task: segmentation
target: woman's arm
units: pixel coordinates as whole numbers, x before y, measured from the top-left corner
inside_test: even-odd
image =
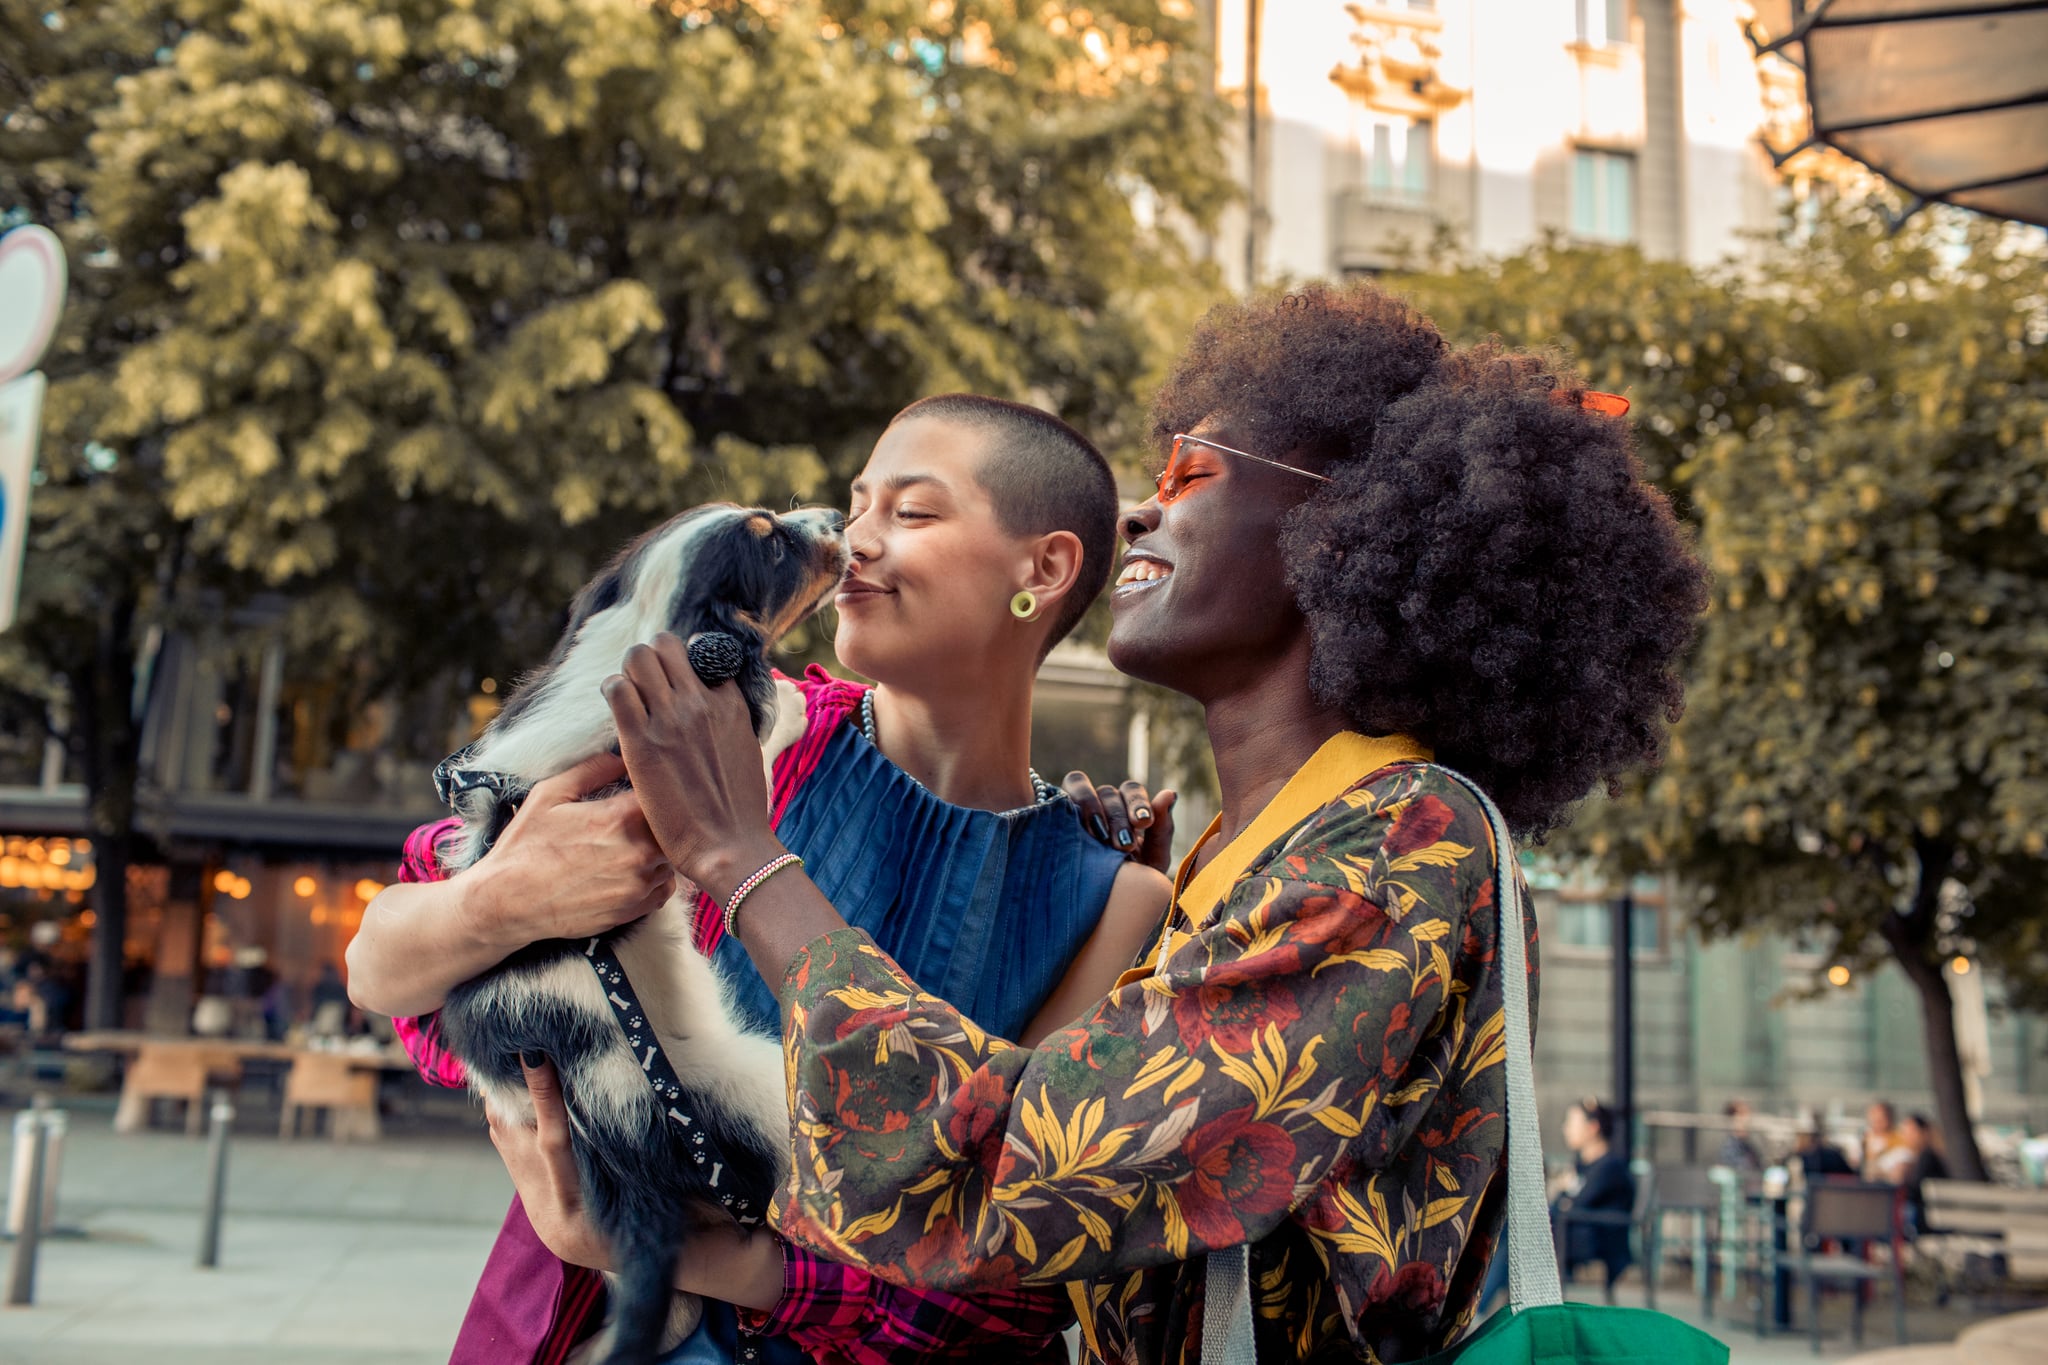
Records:
[[[1135,862],[1120,869],[1100,922],[1073,959],[1058,986],[1027,1025],[1018,1041],[1032,1047],[1052,1032],[1072,1022],[1108,994],[1118,977],[1157,936],[1172,898],[1172,883],[1160,872]]]
[[[625,770],[619,757],[605,753],[536,785],[493,848],[473,866],[443,881],[392,884],[367,906],[361,928],[346,950],[351,999],[365,1010],[396,1016],[422,1015],[439,1008],[450,989],[494,966],[519,947],[548,938],[581,938],[629,922],[660,906],[674,891],[674,878],[631,792],[590,800],[586,794],[614,784]]]
[[[1063,1282],[1182,1259],[1264,1237],[1310,1195],[1331,1201],[1311,1234],[1354,1248],[1386,1245],[1385,1218],[1347,1189],[1316,1193],[1343,1154],[1388,1145],[1433,1102],[1446,1075],[1414,1061],[1415,1050],[1452,1017],[1466,1058],[1498,1057],[1499,1001],[1479,1013],[1467,1004],[1494,935],[1468,918],[1493,865],[1484,815],[1446,782],[1392,802],[1333,807],[1263,874],[1248,879],[1152,978],[1117,988],[1087,1016],[1027,1051],[987,1037],[946,1004],[919,990],[860,932],[841,931],[807,945],[787,972],[784,1006],[794,1114],[792,1182],[782,1201],[782,1231],[794,1241],[897,1282],[952,1290]],[[1431,1226],[1471,1214],[1484,1190],[1482,1179],[1431,1197]],[[1478,1103],[1459,1124],[1499,1121]]]

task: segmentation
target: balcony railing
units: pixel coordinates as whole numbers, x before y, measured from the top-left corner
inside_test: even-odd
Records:
[[[1428,198],[1397,191],[1356,187],[1339,192],[1336,202],[1333,241],[1334,264],[1339,271],[1380,271],[1418,265],[1425,260],[1442,225],[1442,218]]]

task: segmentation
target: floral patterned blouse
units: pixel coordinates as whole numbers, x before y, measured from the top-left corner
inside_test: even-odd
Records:
[[[951,1290],[1068,1282],[1092,1359],[1190,1364],[1199,1358],[1205,1252],[1249,1242],[1259,1355],[1269,1360],[1407,1361],[1451,1344],[1469,1324],[1504,1213],[1505,1083],[1492,838],[1478,804],[1407,742],[1337,735],[1239,839],[1192,878],[1185,863],[1162,945],[1089,1015],[1030,1050],[988,1036],[949,1005],[921,991],[862,932],[844,929],[811,942],[790,965],[784,992],[795,1150],[778,1217],[786,1237],[896,1282]]]

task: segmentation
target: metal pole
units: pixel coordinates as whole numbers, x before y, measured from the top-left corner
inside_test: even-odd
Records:
[[[226,1091],[215,1091],[212,1098],[210,1115],[208,1177],[201,1239],[197,1259],[198,1267],[216,1268],[219,1258],[220,1229],[224,1207],[229,1131],[235,1111]]]
[[[1260,0],[1247,0],[1246,84],[1247,218],[1245,254],[1245,287],[1248,292],[1258,285],[1258,252],[1261,209],[1259,170],[1259,81],[1261,6]]]
[[[42,1117],[48,1106],[48,1096],[38,1095],[35,1100],[27,1136],[30,1146],[29,1172],[25,1194],[25,1207],[28,1211],[14,1245],[6,1300],[7,1306],[25,1306],[33,1303],[35,1271],[41,1231],[47,1133]]]
[[[1613,904],[1611,940],[1613,951],[1612,995],[1612,1102],[1616,1128],[1612,1144],[1626,1160],[1634,1156],[1635,1084],[1633,1061],[1633,917],[1634,903],[1632,893],[1626,892]]]

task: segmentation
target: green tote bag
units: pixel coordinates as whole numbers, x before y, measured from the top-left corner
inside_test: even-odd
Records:
[[[1500,812],[1479,785],[1450,769],[1439,769],[1471,791],[1487,814],[1500,857],[1497,876],[1500,964],[1504,977],[1504,1026],[1508,1099],[1508,1208],[1509,1302],[1462,1342],[1415,1365],[1727,1365],[1730,1348],[1712,1336],[1664,1314],[1644,1310],[1564,1302],[1552,1236],[1534,1091],[1524,910],[1509,831]],[[1242,1246],[1209,1254],[1203,1343],[1223,1342],[1221,1352],[1203,1351],[1205,1365],[1257,1365],[1249,1293],[1248,1248]]]

